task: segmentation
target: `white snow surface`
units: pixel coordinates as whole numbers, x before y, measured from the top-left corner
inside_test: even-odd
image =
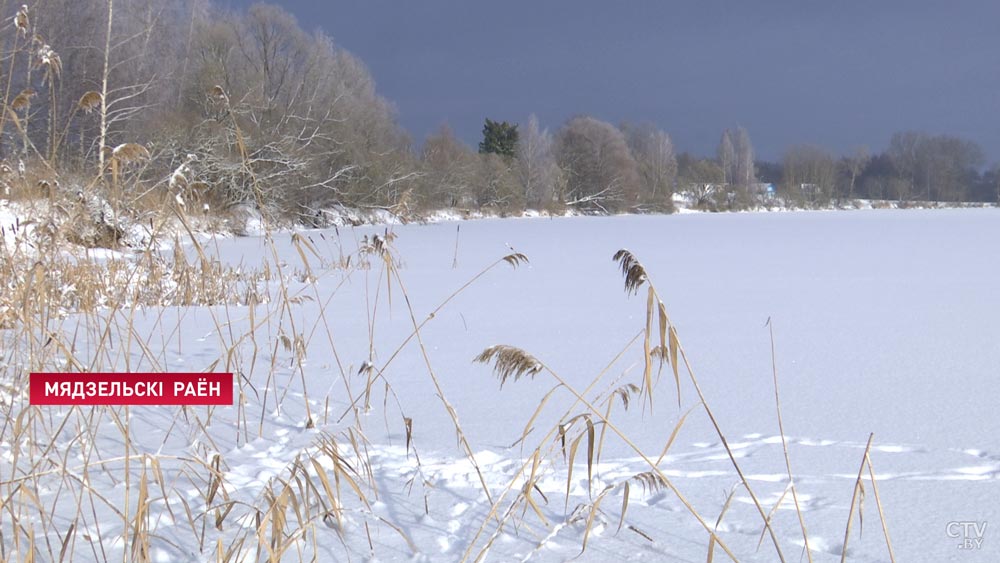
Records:
[[[604,488],[651,469],[637,452],[609,433],[589,487],[583,453],[578,454],[567,500],[567,467],[558,453],[541,465],[534,497],[546,521],[521,503],[515,520],[499,530],[474,466],[456,443],[456,433],[429,372],[455,411],[490,494],[504,513],[523,480],[516,473],[573,397],[556,390],[525,441],[515,444],[539,403],[556,382],[545,372],[501,386],[489,367],[471,360],[495,343],[521,347],[579,390],[611,364],[596,390],[643,379],[642,337],[614,358],[645,326],[646,287],[629,297],[613,253],[626,247],[641,261],[661,296],[707,400],[764,511],[771,511],[788,482],[776,415],[769,330],[773,328],[783,421],[813,561],[839,561],[855,482],[869,435],[875,433],[870,457],[897,561],[1000,561],[1000,393],[1000,209],[978,209],[509,219],[300,231],[323,259],[306,252],[315,281],[308,281],[290,233],[273,234],[275,249],[291,280],[293,316],[305,345],[301,371],[278,343],[288,323],[261,324],[264,304],[254,310],[260,356],[252,363],[246,339],[239,343],[234,367],[254,385],[243,407],[206,408],[132,407],[133,442],[140,451],[161,456],[173,509],[157,496],[151,504],[152,559],[159,561],[214,560],[217,540],[227,547],[243,533],[256,543],[252,506],[260,506],[266,485],[287,478],[296,459],[313,454],[323,433],[337,435],[360,418],[377,492],[365,488],[369,507],[343,486],[344,528],[322,524],[286,556],[323,561],[458,561],[484,552],[486,561],[705,561],[710,537],[670,490],[648,491],[633,482],[625,525],[618,531],[622,500],[620,488],[605,498],[582,553],[585,522],[573,517],[575,507],[592,502]],[[679,409],[671,368],[662,368],[651,411],[645,397],[635,397],[627,412],[616,401],[611,420],[655,461],[682,414],[695,407],[658,467],[712,527],[739,478],[687,378],[683,382]],[[159,367],[135,352],[132,369],[204,370],[225,365],[231,335],[248,332],[252,312],[247,307],[137,310],[136,333],[156,335]],[[738,487],[716,533],[740,561],[778,561],[759,514],[746,490]],[[217,451],[224,462],[222,488],[237,507],[219,531],[213,507],[192,531],[179,499],[197,513],[207,511],[202,494],[184,476],[185,459]],[[386,227],[398,236],[392,244],[403,285],[387,283],[377,258],[367,271],[330,266]],[[862,530],[855,519],[848,546],[848,561],[890,561],[870,483],[867,479]],[[122,519],[100,504],[100,550],[78,539],[75,560],[122,559]],[[203,247],[231,264],[251,266],[270,256],[264,236],[212,240]],[[774,531],[787,561],[804,561],[802,532],[789,494],[773,516]],[[488,265],[516,250],[531,261],[515,269],[502,262],[452,299],[394,356],[413,330],[408,301],[417,324]],[[979,549],[962,549],[951,522],[989,523]],[[360,397],[370,362],[383,376],[371,386],[371,409],[351,410],[346,389]],[[91,484],[110,499],[123,499],[121,481],[94,469]],[[107,420],[100,456],[118,459],[122,454],[120,431]],[[10,476],[11,443],[0,444],[0,475]],[[37,495],[48,506],[60,490],[41,481]],[[66,524],[75,511],[72,497],[61,499],[67,510],[55,516]],[[68,416],[68,410],[45,406],[46,417]],[[404,416],[412,421],[412,444],[407,448]],[[306,428],[306,395],[316,428]],[[716,561],[729,560],[716,545]]]

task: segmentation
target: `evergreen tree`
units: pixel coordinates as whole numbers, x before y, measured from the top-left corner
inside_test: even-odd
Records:
[[[491,153],[500,155],[509,158],[514,157],[519,137],[516,124],[511,124],[505,121],[493,121],[487,117],[483,130],[483,140],[479,145],[479,152],[483,154]]]

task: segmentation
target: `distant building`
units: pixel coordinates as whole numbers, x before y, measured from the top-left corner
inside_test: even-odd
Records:
[[[772,183],[755,183],[750,186],[750,194],[771,198],[776,195],[776,186]]]

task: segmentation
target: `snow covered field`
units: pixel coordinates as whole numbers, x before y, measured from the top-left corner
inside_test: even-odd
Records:
[[[786,561],[805,561],[803,534],[790,492],[775,407],[770,332],[773,327],[776,367],[789,457],[813,561],[840,561],[854,488],[870,433],[874,433],[870,457],[896,561],[988,562],[1000,559],[1000,376],[1000,210],[968,210],[823,212],[494,220],[391,227],[390,268],[371,242],[379,227],[274,234],[273,247],[262,237],[208,239],[203,250],[229,264],[254,269],[266,260],[287,282],[270,282],[268,302],[247,306],[144,308],[106,313],[115,333],[113,352],[102,346],[103,329],[94,317],[63,319],[57,329],[72,336],[74,355],[107,370],[238,371],[243,400],[232,408],[26,409],[26,398],[15,394],[8,421],[0,435],[0,482],[4,557],[22,562],[33,549],[37,560],[121,561],[124,555],[156,561],[240,560],[395,561],[566,561],[578,561],[704,561],[711,551],[717,560],[778,561],[779,552],[703,408],[681,362],[680,406],[672,368],[654,359],[654,397],[632,392],[628,407],[610,393],[628,383],[643,387],[647,284],[630,296],[613,253],[626,247],[641,261],[665,305],[699,385],[764,513],[782,500],[771,521],[775,540]],[[864,471],[863,521],[854,518],[847,550],[848,561],[890,561],[868,468]],[[472,359],[497,343],[518,347],[546,366],[502,385],[489,366]],[[558,424],[588,410],[568,388],[590,400],[596,455],[588,468],[588,428],[581,417],[567,430],[564,453]],[[515,252],[529,259],[516,267],[500,259]],[[580,435],[570,479],[565,458]],[[628,510],[622,520],[624,483],[629,482]],[[658,319],[653,315],[652,346],[659,343]],[[716,545],[698,518],[718,533]]]

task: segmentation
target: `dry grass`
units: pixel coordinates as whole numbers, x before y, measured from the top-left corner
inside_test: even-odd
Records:
[[[223,310],[218,326],[232,323],[231,306],[264,306],[266,323],[277,323],[299,296],[272,303],[269,285],[277,283],[275,266],[262,263],[259,270],[245,271],[209,258],[194,238],[186,245],[174,237],[172,252],[159,252],[150,247],[131,256],[90,259],[68,249],[66,232],[42,233],[22,224],[0,256],[0,272],[8,287],[0,296],[4,325],[3,409],[7,419],[0,429],[3,442],[14,445],[11,462],[0,478],[0,561],[70,561],[75,557],[108,561],[103,530],[116,527],[99,514],[117,513],[127,560],[151,561],[151,548],[163,540],[156,535],[157,522],[165,511],[176,521],[184,521],[205,552],[210,529],[223,530],[239,515],[247,516],[247,507],[234,502],[222,454],[184,460],[143,453],[152,445],[134,437],[129,408],[108,407],[74,408],[59,412],[25,406],[26,374],[31,371],[162,371],[161,353],[152,347],[172,330],[161,321],[170,307],[212,306]],[[350,495],[366,504],[371,472],[367,467],[363,440],[350,430],[344,436],[350,455],[326,433],[266,490],[248,513],[260,518],[256,537],[238,537],[234,545],[217,544],[220,561],[244,561],[253,553],[272,561],[289,560],[303,537],[319,528],[345,528],[340,495]],[[171,426],[208,429],[213,412],[179,409]],[[251,335],[235,335],[229,349],[212,366],[242,362],[238,348]],[[159,318],[148,334],[138,332],[134,312],[149,306]],[[178,478],[203,491],[201,506],[193,505],[177,493]],[[88,475],[94,471],[124,485],[110,492],[94,488]],[[62,491],[50,504],[42,502],[36,491],[55,486]],[[118,452],[99,451],[99,444],[111,442],[118,431],[123,449]],[[76,514],[63,514],[64,499],[72,499]],[[242,395],[252,392],[250,381],[241,380]],[[92,344],[81,350],[78,341],[83,333]],[[211,438],[206,434],[203,449],[212,451]],[[132,350],[138,350],[140,365],[133,364]],[[311,266],[303,259],[303,277]],[[193,244],[196,257],[184,250]],[[305,343],[292,346],[304,350]]]
[[[0,316],[8,328],[13,328],[13,321],[30,322],[30,316],[44,313],[60,317],[78,313],[95,314],[104,309],[113,308],[189,306],[260,303],[268,299],[265,287],[270,275],[264,270],[245,271],[224,265],[216,259],[194,260],[189,263],[179,240],[175,240],[171,258],[158,251],[148,250],[135,256],[114,256],[107,258],[76,257],[57,252],[34,255],[23,252],[5,252],[0,248],[0,276],[6,280],[23,280],[25,283],[8,283],[7,290],[0,295]]]
[[[537,379],[544,374],[555,382],[554,387],[542,397],[518,442],[523,443],[531,432],[537,432],[533,425],[555,392],[568,392],[573,399],[572,404],[527,454],[527,461],[494,503],[489,516],[482,524],[463,555],[462,561],[482,561],[505,526],[524,527],[528,525],[524,517],[529,506],[544,528],[553,527],[533,498],[531,484],[540,479],[538,467],[563,465],[565,469],[565,521],[555,524],[556,528],[576,523],[583,524],[582,551],[586,551],[595,522],[605,512],[602,503],[611,494],[621,494],[622,499],[617,518],[617,529],[629,528],[645,539],[653,540],[647,533],[627,524],[630,490],[636,483],[648,491],[670,491],[708,535],[707,561],[712,561],[721,555],[733,561],[739,559],[719,534],[719,528],[737,490],[742,489],[747,493],[758,513],[762,536],[770,536],[775,559],[785,561],[782,544],[772,524],[772,516],[785,498],[784,494],[769,512],[765,512],[716,418],[681,345],[677,329],[670,320],[664,304],[641,262],[628,250],[620,250],[613,257],[622,272],[626,294],[636,295],[644,285],[648,287],[645,309],[645,322],[641,330],[643,371],[639,381],[621,384],[614,380],[604,392],[599,385],[608,370],[602,370],[585,389],[577,389],[529,352],[510,345],[492,345],[475,358],[476,362],[491,363],[495,374],[501,384],[528,376]],[[662,463],[692,410],[701,410],[708,418],[727,454],[739,482],[730,492],[713,526],[705,520],[663,471]],[[681,366],[698,398],[698,402],[676,421],[657,458],[637,446],[612,420],[612,405],[618,401],[627,413],[634,397],[645,395],[647,408],[653,409],[654,361],[669,364],[674,376],[679,408],[681,404]],[[574,471],[578,456],[584,451],[588,483],[593,483],[593,470],[604,448],[606,431],[636,454],[648,465],[646,470],[604,486],[590,502],[569,510]],[[781,412],[776,363],[773,372],[774,393],[788,482],[785,492],[792,494],[808,561],[812,560],[805,518],[797,495]],[[868,467],[871,486],[878,500],[874,472],[870,466],[870,440],[856,483],[843,547],[844,559],[855,511],[855,501],[864,497],[863,470]],[[894,559],[882,502],[878,501],[878,512],[890,558]],[[634,339],[615,358],[621,357],[633,345]],[[864,512],[858,501],[858,518]],[[602,434],[595,440],[597,426]],[[491,522],[499,514],[499,521]]]

